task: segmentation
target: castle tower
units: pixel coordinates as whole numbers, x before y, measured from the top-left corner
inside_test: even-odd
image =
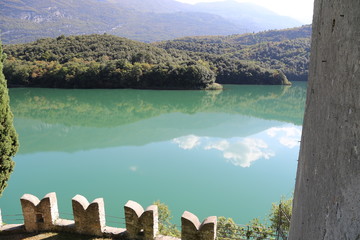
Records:
[[[306,106],[295,190],[293,213],[289,239],[294,240],[360,239],[360,233],[360,13],[360,0],[315,0],[310,68]]]

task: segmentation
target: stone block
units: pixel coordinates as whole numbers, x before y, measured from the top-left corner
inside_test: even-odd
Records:
[[[104,202],[102,198],[95,199],[90,205],[88,201],[85,197],[80,195],[76,195],[72,200],[73,213],[75,222],[75,231],[78,233],[85,234],[89,235],[102,236],[104,231],[105,225],[105,213]]]
[[[50,231],[55,229],[55,222],[59,217],[56,193],[53,192],[48,194],[40,201],[37,197],[30,194],[24,194],[21,198],[21,202],[25,228],[27,232],[42,231]]]
[[[217,221],[217,217],[213,216],[206,218],[201,224],[197,216],[189,212],[185,211],[182,216],[181,221],[182,224],[181,237],[182,240],[214,240],[216,237]]]
[[[136,202],[132,201],[128,201],[124,207],[125,213],[126,227],[128,235],[130,239],[137,239],[142,238],[146,240],[153,240],[156,236],[158,232],[158,206],[154,205],[149,206],[145,211],[141,205]]]
[[[140,218],[140,221],[142,225],[144,232],[144,239],[147,240],[151,240],[155,238],[158,232],[158,209],[157,205],[150,205],[145,211]]]

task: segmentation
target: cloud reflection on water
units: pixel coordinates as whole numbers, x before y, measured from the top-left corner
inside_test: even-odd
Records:
[[[137,166],[131,166],[129,167],[130,171],[135,172],[139,169],[138,168]]]
[[[301,128],[291,127],[281,127],[283,128],[273,127],[275,128],[271,128],[266,131],[269,136],[278,140],[280,144],[291,149],[295,147],[300,146],[301,132]]]
[[[285,127],[274,127],[250,137],[242,138],[235,137],[235,138],[224,139],[205,137],[201,137],[193,135],[183,136],[172,140],[172,142],[178,145],[181,149],[188,150],[194,149],[196,147],[205,150],[216,150],[221,151],[226,161],[231,163],[235,166],[245,167],[249,167],[256,161],[260,159],[269,159],[277,154],[269,148],[269,144],[265,141],[270,141],[272,145],[277,143],[290,149],[300,146],[301,131],[301,127],[291,126],[287,126]],[[271,140],[276,138],[276,142]]]
[[[276,155],[272,151],[268,150],[268,145],[262,140],[260,139],[246,138],[243,139],[232,142],[227,140],[222,140],[216,143],[212,143],[204,147],[205,150],[216,149],[223,152],[223,156],[229,162],[236,166],[246,167],[250,167],[251,163],[262,158],[267,159]]]
[[[197,146],[201,143],[201,138],[197,136],[193,135],[187,135],[189,136],[185,136],[173,139],[172,141],[177,144],[178,144],[179,147],[186,150],[192,149]]]
[[[245,167],[250,167],[251,163],[262,158],[267,159],[271,157],[275,156],[275,153],[268,149],[268,145],[264,141],[260,139],[247,138],[241,139],[236,138],[227,140],[224,139],[220,140],[216,140],[206,137],[200,137],[192,135],[175,138],[172,142],[177,144],[181,148],[186,150],[190,150],[196,147],[201,145],[201,148],[205,150],[210,150],[214,149],[222,152],[225,159],[229,162],[236,166]]]

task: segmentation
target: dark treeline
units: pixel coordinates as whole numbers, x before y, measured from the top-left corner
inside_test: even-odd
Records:
[[[196,54],[175,49],[170,52],[152,45],[109,35],[88,35],[41,39],[33,43],[10,45],[6,45],[4,49],[8,56],[4,66],[4,73],[10,86],[46,87],[69,88],[141,88],[164,89],[204,89],[218,87],[215,83],[215,79],[220,83],[270,84],[289,84],[285,76],[280,71],[262,67],[256,64],[220,56],[203,53]]]
[[[311,26],[307,25],[299,28],[271,31],[267,31],[254,34],[250,34],[223,36],[189,37],[156,43],[154,45],[167,50],[170,54],[176,50],[187,53],[193,56],[200,55],[205,56],[208,61],[213,62],[216,67],[220,67],[218,70],[219,74],[218,83],[225,83],[230,79],[222,77],[234,72],[234,64],[240,61],[259,69],[274,69],[284,73],[290,81],[298,81],[296,80],[306,81],[308,76],[308,71],[310,51],[310,46]],[[225,69],[222,62],[211,61],[214,55],[218,57],[220,55],[226,64]]]
[[[215,77],[214,72],[198,63],[194,62],[185,63],[180,65],[173,65],[169,64],[163,65],[151,65],[147,63],[141,63],[137,62],[133,64],[124,60],[99,62],[93,61],[86,61],[76,58],[63,64],[56,61],[40,61],[30,62],[22,60],[11,59],[6,62],[4,72],[9,82],[9,86],[15,86],[69,88],[149,88],[186,89],[205,89],[214,83]]]

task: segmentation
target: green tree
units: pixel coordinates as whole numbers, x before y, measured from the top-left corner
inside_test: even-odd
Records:
[[[159,232],[161,235],[177,237],[180,237],[180,232],[177,228],[176,225],[171,223],[171,219],[173,218],[171,214],[171,212],[166,204],[163,203],[158,200],[159,201],[154,202],[153,204],[158,206],[159,222]]]
[[[244,234],[245,229],[239,226],[234,222],[232,218],[226,218],[222,216],[220,216],[219,218],[218,216],[217,231],[217,240],[238,239],[245,235]]]
[[[251,220],[246,231],[246,235],[247,239],[255,239],[257,240],[266,239],[273,234],[273,229],[268,227],[264,224],[257,218],[255,218]]]
[[[3,54],[1,41],[0,44],[0,196],[7,185],[7,182],[14,167],[14,163],[12,160],[12,158],[16,153],[18,149],[18,140],[17,135],[15,129],[13,125],[13,116],[9,104],[9,97],[8,93],[7,84],[3,72],[3,63],[5,59],[5,54]]]
[[[292,204],[293,198],[286,199],[285,197],[282,197],[279,203],[273,203],[270,215],[269,215],[271,223],[271,227],[276,230],[280,227],[283,231],[289,231],[292,212]]]

